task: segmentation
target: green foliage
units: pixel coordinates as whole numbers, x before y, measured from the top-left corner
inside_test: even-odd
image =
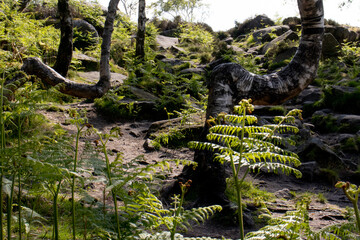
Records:
[[[276,145],[283,144],[283,139],[275,133],[295,133],[299,130],[294,126],[286,123],[294,123],[296,115],[300,117],[301,111],[296,109],[289,112],[286,116],[276,117],[274,121],[278,124],[273,124],[261,126],[252,125],[257,122],[257,117],[246,114],[251,112],[255,109],[250,100],[242,100],[239,105],[234,107],[234,115],[228,114],[219,114],[216,121],[221,123],[210,128],[207,137],[208,142],[190,142],[189,147],[193,149],[210,151],[215,152],[214,160],[224,163],[228,161],[231,165],[233,176],[232,176],[236,191],[236,200],[238,208],[238,216],[239,222],[240,238],[244,240],[244,233],[242,209],[242,202],[241,187],[244,180],[249,171],[259,171],[262,169],[276,173],[280,171],[286,174],[294,173],[296,177],[301,177],[301,172],[295,168],[300,165],[299,157],[294,153],[283,149]],[[247,169],[241,177],[240,172],[241,168]]]
[[[159,15],[159,16],[163,14],[163,13],[167,13],[174,17],[179,16],[186,21],[187,21],[191,22],[195,20],[195,10],[199,9],[206,6],[202,3],[202,0],[159,0],[153,3],[152,3],[150,7],[155,9],[155,14]]]
[[[355,213],[355,220],[357,228],[357,233],[360,234],[360,216],[358,204],[359,197],[360,191],[360,187],[357,186],[348,182],[337,182],[335,186],[337,188],[338,188],[342,189],[347,198],[348,198],[353,205],[353,209]]]
[[[221,211],[221,206],[216,205],[205,207],[193,208],[189,210],[185,210],[183,207],[184,200],[184,196],[191,183],[191,179],[188,182],[184,184],[180,182],[181,195],[174,195],[173,200],[172,207],[168,209],[164,208],[162,202],[153,195],[149,193],[143,193],[136,197],[137,205],[131,204],[126,206],[125,210],[135,213],[142,212],[142,217],[141,221],[145,222],[145,225],[151,226],[151,228],[158,228],[163,225],[169,230],[170,234],[170,240],[178,239],[175,235],[178,227],[186,231],[191,227],[192,222],[200,223],[207,219],[217,211]],[[145,238],[148,239],[158,239],[158,237],[154,238]]]
[[[11,62],[16,61],[22,62],[22,59],[31,56],[41,57],[45,60],[50,61],[56,55],[58,43],[58,39],[60,34],[59,30],[57,30],[52,26],[45,26],[43,20],[36,20],[28,13],[20,13],[15,10],[17,9],[11,8],[11,4],[4,1],[0,3],[0,41],[4,43],[2,56]]]

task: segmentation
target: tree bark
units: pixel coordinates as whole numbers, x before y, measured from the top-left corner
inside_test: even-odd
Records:
[[[73,50],[73,25],[72,18],[69,6],[69,0],[58,0],[58,13],[60,17],[61,33],[61,38],[59,46],[58,51],[56,62],[53,68],[57,72],[64,77],[66,77],[71,62]]]
[[[141,60],[143,60],[145,57],[145,39],[146,21],[147,21],[145,12],[146,4],[145,0],[139,0],[138,19],[138,28],[136,40],[136,57]]]
[[[22,12],[27,6],[30,1],[31,0],[21,0],[18,2],[19,6],[19,12]]]
[[[209,83],[209,91],[208,104],[206,118],[215,117],[221,112],[231,113],[235,104],[245,98],[251,98],[254,104],[279,104],[297,95],[313,81],[316,75],[321,53],[324,28],[324,13],[322,0],[298,0],[298,5],[300,12],[302,23],[302,34],[299,46],[295,55],[290,63],[279,72],[266,75],[257,75],[249,72],[240,65],[233,63],[221,64],[214,69],[211,75]],[[195,171],[190,167],[185,167],[182,174],[179,177],[180,181],[185,181],[192,178],[196,190],[199,194],[199,200],[200,204],[221,204],[223,205],[227,203],[224,193],[226,186],[226,177],[224,166],[212,161],[212,155],[203,151],[196,151],[194,160],[199,164]],[[208,132],[208,126],[205,125],[200,141],[206,141],[205,137]]]
[[[24,72],[30,75],[35,75],[43,81],[53,86],[60,84],[59,90],[63,93],[77,97],[83,98],[87,98],[91,99],[100,97],[104,95],[110,88],[110,65],[109,67],[111,38],[113,30],[113,26],[116,15],[117,7],[119,0],[111,0],[109,4],[107,17],[106,18],[103,36],[103,41],[101,47],[100,72],[100,78],[98,82],[94,85],[81,84],[73,82],[65,78],[53,69],[43,63],[40,59],[36,58],[27,58],[24,62],[22,69]]]

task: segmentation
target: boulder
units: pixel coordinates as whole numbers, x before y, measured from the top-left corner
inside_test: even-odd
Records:
[[[156,101],[160,99],[156,96],[139,88],[132,86],[129,87],[130,92],[136,96],[138,100],[153,101],[155,102]]]
[[[318,137],[311,138],[298,148],[297,153],[299,155],[301,162],[316,162],[320,168],[331,169],[341,169],[344,167],[344,163],[342,159],[326,144]]]
[[[265,45],[261,50],[262,54],[266,54],[270,49],[275,49],[279,47],[279,46],[282,42],[291,41],[295,41],[299,39],[299,37],[296,33],[291,30],[288,30],[287,32],[276,38],[270,42]]]
[[[93,71],[89,72],[78,72],[78,75],[82,78],[86,79],[86,81],[90,83],[95,84],[99,81],[100,77],[100,75],[99,71]],[[128,77],[127,76],[119,73],[110,73],[111,75],[111,87],[114,88],[115,88],[123,84],[124,80]]]
[[[289,17],[285,18],[282,22],[283,25],[300,25],[301,23],[301,19],[298,17]]]
[[[177,38],[164,36],[162,35],[157,35],[156,37],[156,41],[159,46],[160,50],[163,50],[171,48],[171,47],[176,45],[179,44],[179,39]]]
[[[73,59],[78,60],[81,62],[81,66],[83,67],[83,71],[97,71],[99,70],[100,62],[96,58],[85,55],[86,54],[78,53],[74,52],[73,55]]]
[[[99,35],[95,27],[86,21],[81,19],[75,19],[74,21],[73,19],[74,35],[74,40],[73,47],[76,48],[83,50],[87,48],[95,46],[99,41]]]
[[[276,55],[275,60],[274,58],[273,63],[280,63],[288,59],[291,59],[295,54],[297,50],[297,47],[292,47],[288,49],[286,49],[283,51],[282,51]]]
[[[255,17],[255,18],[247,20],[241,24],[239,24],[237,28],[234,32],[235,36],[234,35],[235,38],[239,36],[240,35],[248,33],[253,30],[263,28],[267,26],[274,26],[275,24],[271,19],[264,15],[259,15]]]
[[[330,33],[325,33],[324,36],[323,40],[322,55],[325,58],[331,57],[335,57],[339,55],[340,53],[341,46],[337,39]]]
[[[301,91],[299,95],[289,102],[290,102],[293,104],[301,104],[306,102],[307,104],[314,103],[319,100],[320,100],[322,95],[322,91],[320,87],[309,85],[309,86],[302,91]]]
[[[334,36],[337,40],[337,41],[341,43],[348,39],[349,39],[350,33],[348,29],[345,27],[339,26],[335,28]]]
[[[280,25],[282,26],[274,26],[261,29],[254,31],[252,35],[256,43],[262,43],[271,41],[274,38],[270,35],[272,34],[276,34],[274,35],[279,36],[290,30],[289,26],[285,25]]]

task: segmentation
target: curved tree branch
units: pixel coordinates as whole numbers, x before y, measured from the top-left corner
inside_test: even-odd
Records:
[[[62,84],[59,90],[64,93],[77,97],[93,99],[103,96],[110,88],[110,65],[109,67],[111,38],[113,30],[113,26],[116,15],[117,7],[119,0],[111,0],[109,4],[107,17],[106,18],[103,36],[103,41],[101,47],[100,72],[100,78],[98,82],[94,85],[80,84],[67,79],[63,77],[53,69],[45,64],[38,58],[27,58],[24,62],[22,69],[27,74],[36,76],[47,83],[53,86],[60,84]]]
[[[215,117],[222,112],[231,113],[235,104],[244,98],[251,98],[255,104],[279,104],[295,96],[303,90],[316,76],[321,53],[323,32],[324,32],[323,5],[322,0],[298,0],[298,4],[302,21],[302,35],[298,49],[292,61],[284,68],[278,72],[266,75],[257,75],[249,72],[240,65],[232,63],[221,64],[214,69],[210,78],[208,105],[206,114],[206,118]],[[226,174],[225,167],[221,164],[213,160],[213,154],[206,151],[196,151],[194,159],[199,165],[194,171],[192,167],[184,167],[182,174],[178,177],[179,181],[193,180],[193,185],[191,191],[198,195],[198,205],[219,204],[226,206],[228,201],[224,194],[226,187]],[[205,124],[200,140],[205,140],[208,133],[208,126]]]
[[[209,97],[208,102],[207,117],[214,116],[221,112],[231,113],[234,105],[244,98],[251,98],[254,104],[279,104],[297,95],[313,81],[316,75],[321,54],[323,33],[324,31],[324,13],[322,0],[298,0],[298,5],[300,12],[302,23],[302,34],[299,46],[295,55],[290,63],[279,72],[266,75],[257,75],[249,72],[240,65],[232,63],[223,64],[216,67],[212,73],[209,85]]]

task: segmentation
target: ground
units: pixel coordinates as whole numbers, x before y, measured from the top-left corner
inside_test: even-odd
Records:
[[[298,196],[304,193],[308,192],[312,193],[313,199],[309,207],[310,222],[313,229],[317,230],[334,223],[344,221],[344,206],[350,206],[349,202],[340,189],[336,189],[331,185],[320,183],[311,183],[304,180],[298,180],[292,177],[268,175],[261,176],[251,176],[249,180],[262,189],[275,193],[278,198],[275,202],[268,204],[268,208],[272,212],[273,216],[279,216],[283,214],[287,211],[295,209],[296,200],[293,196],[289,196],[289,192],[294,193]],[[186,148],[176,149],[168,149],[163,147],[158,151],[146,151],[143,146],[145,140],[144,138],[152,122],[150,121],[110,121],[96,113],[92,103],[77,103],[61,107],[65,109],[69,108],[86,109],[89,122],[96,128],[101,131],[107,131],[116,126],[121,127],[122,136],[109,142],[108,148],[113,152],[123,152],[124,161],[129,161],[139,156],[143,156],[142,163],[144,164],[157,162],[160,159],[185,159],[192,160],[194,154]],[[221,238],[222,236],[233,239],[238,237],[238,227],[234,224],[229,224],[225,225],[214,220],[198,226],[195,226],[184,235],[189,236],[207,236]],[[43,110],[41,113],[52,123],[58,123],[71,134],[75,134],[76,130],[74,126],[67,124],[68,115],[66,111],[60,111],[56,112]],[[103,189],[104,185],[98,184],[93,186],[90,194],[98,199],[102,199]],[[169,182],[182,171],[181,167],[174,166],[173,172],[166,175]],[[81,137],[82,144],[87,140],[96,140],[95,136]],[[327,201],[322,202],[320,198],[315,195],[321,193]]]

